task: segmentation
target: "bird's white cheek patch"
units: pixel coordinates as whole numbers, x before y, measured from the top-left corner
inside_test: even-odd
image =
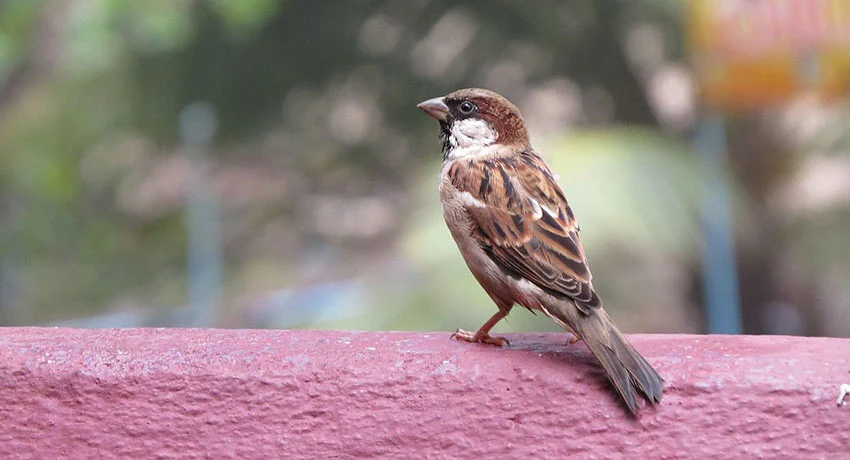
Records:
[[[482,147],[493,144],[497,138],[497,134],[490,124],[484,120],[480,119],[457,120],[452,124],[451,135],[449,140],[453,147],[460,148],[471,147],[475,146]]]

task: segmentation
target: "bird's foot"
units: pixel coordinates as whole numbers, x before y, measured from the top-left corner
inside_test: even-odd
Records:
[[[501,347],[506,345],[510,347],[510,342],[505,337],[497,337],[491,336],[487,333],[477,332],[472,332],[461,329],[457,329],[456,332],[451,335],[452,338],[473,343],[481,343],[495,345]]]
[[[569,334],[570,336],[567,342],[567,345],[571,345],[582,340],[580,337],[574,334]]]

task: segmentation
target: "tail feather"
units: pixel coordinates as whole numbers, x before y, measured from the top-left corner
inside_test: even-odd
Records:
[[[632,413],[636,413],[638,409],[636,388],[652,403],[660,402],[662,398],[662,379],[655,370],[625,338],[602,309],[594,310],[590,315],[564,315],[560,309],[551,312],[550,316],[563,326],[568,325],[585,343],[600,363],[616,390],[622,397]]]

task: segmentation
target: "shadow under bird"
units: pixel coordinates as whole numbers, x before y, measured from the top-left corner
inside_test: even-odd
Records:
[[[638,389],[651,403],[661,402],[663,380],[653,368],[622,335],[606,313],[591,281],[592,276],[579,237],[579,226],[563,192],[549,166],[532,148],[524,121],[518,109],[504,97],[485,89],[461,89],[445,96],[424,101],[417,106],[439,122],[443,157],[440,179],[440,194],[445,221],[470,271],[496,304],[499,310],[475,332],[458,329],[453,336],[460,340],[500,345],[507,344],[506,338],[490,336],[489,331],[518,304],[532,311],[540,311],[587,345],[632,413],[636,413]]]

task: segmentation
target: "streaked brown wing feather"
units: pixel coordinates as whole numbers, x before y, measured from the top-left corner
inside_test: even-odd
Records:
[[[473,226],[473,236],[479,241],[486,252],[502,269],[515,276],[525,278],[551,294],[573,299],[580,310],[587,314],[593,308],[601,306],[601,301],[592,288],[591,275],[578,235],[579,227],[564,195],[544,161],[534,151],[526,151],[517,156],[474,161],[471,165],[456,164],[448,171],[453,185],[460,190],[468,193],[485,205],[466,207]],[[495,193],[501,189],[505,193]]]

